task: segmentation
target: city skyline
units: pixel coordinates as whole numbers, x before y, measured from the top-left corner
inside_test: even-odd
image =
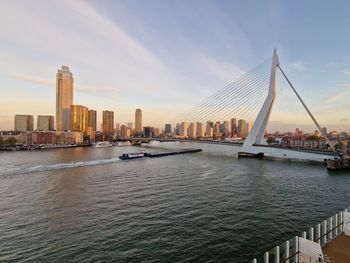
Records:
[[[0,79],[3,86],[0,107],[0,130],[9,130],[13,125],[14,114],[54,115],[55,89],[54,75],[59,65],[68,64],[75,76],[76,94],[74,104],[82,105],[100,112],[106,109],[114,110],[116,122],[126,123],[133,119],[133,113],[136,108],[142,108],[144,115],[144,124],[161,127],[175,117],[268,57],[274,45],[280,49],[281,62],[302,95],[322,125],[335,130],[349,130],[348,84],[350,78],[347,47],[348,40],[341,31],[341,27],[348,18],[341,15],[349,4],[345,2],[341,6],[321,3],[320,12],[312,12],[313,3],[273,3],[266,1],[256,4],[262,12],[248,22],[242,18],[248,13],[248,7],[243,3],[232,3],[225,1],[220,3],[206,2],[201,4],[180,2],[165,5],[155,1],[150,3],[116,2],[100,5],[97,1],[43,3],[38,11],[35,5],[13,1],[2,4],[0,34],[0,55],[4,58],[0,63]],[[286,84],[281,79],[276,105],[272,114],[269,130],[288,131],[298,127],[304,130],[314,130],[312,123],[296,100],[292,98]],[[341,14],[325,21],[322,17],[331,15],[328,10],[335,10]],[[66,22],[56,18],[57,11],[70,18]],[[327,40],[321,31],[313,28],[331,29]],[[29,28],[41,27],[40,37]],[[162,13],[159,18],[151,15],[158,11]],[[98,123],[102,123],[101,114],[97,114]],[[172,35],[164,28],[172,28]],[[307,32],[313,31],[312,39]],[[196,16],[190,11],[196,10]],[[183,21],[175,17],[183,17]]]

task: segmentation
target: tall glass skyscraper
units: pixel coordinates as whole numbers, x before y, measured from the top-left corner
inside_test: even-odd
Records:
[[[141,109],[136,109],[135,116],[135,133],[139,133],[138,134],[142,133],[143,129],[142,128],[142,113]]]
[[[73,103],[73,74],[69,70],[69,66],[62,66],[62,69],[57,71],[56,78],[56,131],[65,131],[69,130],[70,122],[70,107]]]

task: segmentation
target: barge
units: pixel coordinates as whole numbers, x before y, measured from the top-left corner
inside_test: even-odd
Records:
[[[196,149],[193,148],[189,149],[182,149],[175,151],[169,152],[151,153],[144,152],[130,153],[125,153],[119,156],[120,159],[123,160],[138,159],[146,157],[152,158],[169,156],[174,155],[184,154],[191,153],[200,152],[203,150],[201,149]]]

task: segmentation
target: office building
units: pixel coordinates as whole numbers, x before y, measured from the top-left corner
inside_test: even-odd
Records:
[[[209,138],[212,138],[213,136],[213,122],[208,121],[206,125],[206,132],[205,136]]]
[[[14,130],[17,131],[23,131],[21,132],[28,131],[33,131],[34,127],[34,119],[33,115],[15,115],[14,124]]]
[[[37,118],[37,130],[40,131],[53,131],[54,129],[54,116],[44,115],[38,115]]]
[[[142,128],[142,113],[141,109],[136,109],[135,114],[135,133],[139,135],[141,134],[143,129]]]
[[[80,105],[71,105],[70,110],[70,131],[75,132],[83,132],[85,136],[86,135],[87,135],[89,116],[89,111],[87,107]]]
[[[197,136],[197,134],[196,123],[190,123],[189,127],[188,128],[188,137],[190,138],[194,138],[194,140]]]
[[[245,120],[241,119],[239,121],[238,119],[237,130],[237,134],[239,137],[246,138],[246,137],[248,133],[247,128],[248,128]]]
[[[170,124],[165,124],[165,128],[164,132],[166,135],[170,135],[172,132],[172,125]]]
[[[188,137],[188,124],[186,122],[182,122],[180,126],[180,136],[185,138]]]
[[[93,110],[89,110],[88,113],[88,127],[92,127],[91,128],[92,131],[96,131],[97,129],[97,111]]]
[[[107,111],[103,111],[103,124],[102,122],[103,129],[103,133],[106,140],[108,137],[112,137],[114,133],[114,112],[106,110]]]
[[[73,103],[73,74],[69,71],[69,67],[65,66],[62,66],[62,69],[57,71],[56,78],[56,131],[65,131],[69,130],[70,122],[70,107]]]
[[[197,138],[200,138],[205,137],[205,131],[203,127],[203,124],[199,122],[197,122],[196,127],[196,134]]]
[[[235,137],[237,134],[237,122],[236,118],[231,118],[231,128],[230,133],[231,131],[231,137]]]

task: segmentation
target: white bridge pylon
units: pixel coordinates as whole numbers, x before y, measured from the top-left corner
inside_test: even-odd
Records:
[[[278,52],[275,47],[273,54],[271,73],[268,93],[267,97],[254,123],[252,128],[244,142],[243,147],[243,151],[249,152],[249,149],[255,144],[262,144],[263,139],[269,119],[273,106],[275,98],[277,94],[277,72],[279,63]]]
[[[261,109],[258,114],[255,120],[252,128],[244,142],[241,150],[238,154],[241,156],[253,156],[255,155],[276,158],[311,161],[324,162],[325,159],[332,159],[336,158],[335,156],[320,152],[321,153],[304,152],[287,149],[270,147],[263,145],[263,140],[267,126],[277,93],[277,72],[279,68],[298,98],[321,133],[326,139],[330,145],[330,147],[334,150],[323,131],[311,112],[303,101],[290,82],[280,67],[278,53],[276,47],[273,52],[271,71],[268,94]]]

